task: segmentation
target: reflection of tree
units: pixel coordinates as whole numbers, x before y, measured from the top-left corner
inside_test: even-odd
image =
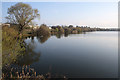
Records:
[[[58,33],[57,35],[56,33],[56,36],[57,38],[61,38],[63,34]]]
[[[37,38],[40,43],[44,43],[46,41],[50,38],[50,35],[45,35],[47,36],[37,36]]]
[[[66,33],[65,32],[64,37],[68,37],[69,35],[70,34]]]
[[[25,65],[29,65],[35,62],[39,61],[40,53],[37,53],[32,50],[35,48],[33,45],[29,44],[29,46],[28,44],[26,48],[26,52],[23,56],[19,56],[16,62],[17,64],[22,66]]]
[[[34,43],[34,36],[31,37],[31,42]]]

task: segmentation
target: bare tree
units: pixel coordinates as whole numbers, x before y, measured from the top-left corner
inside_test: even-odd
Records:
[[[29,25],[32,21],[33,20],[36,18],[39,18],[40,14],[39,14],[37,9],[32,9],[32,8],[29,4],[21,3],[22,2],[15,4],[15,5],[10,7],[9,9],[8,7],[8,13],[7,11],[8,15],[6,18],[7,19],[9,23],[16,24],[20,25],[18,26],[19,28],[20,33],[24,28],[25,26]]]

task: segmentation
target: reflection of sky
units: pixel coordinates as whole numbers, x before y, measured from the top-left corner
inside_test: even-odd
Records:
[[[61,2],[35,2],[37,3],[31,2],[32,3],[28,2],[26,3],[30,4],[33,8],[37,8],[40,12],[41,17],[40,21],[36,20],[34,21],[37,22],[39,24],[46,23],[44,24],[51,25],[67,25],[71,24],[76,25],[87,25],[93,27],[117,27],[117,22],[118,13],[117,9],[118,10],[117,4],[119,3],[115,2],[70,2],[72,3],[68,2],[69,3]],[[9,3],[3,3],[2,10],[3,16],[4,17],[7,15],[7,8],[8,8],[12,5],[17,4],[15,3],[7,2]],[[5,21],[5,20],[3,17],[3,22]]]
[[[46,42],[42,44],[39,42],[38,41],[36,37],[35,41],[35,45],[36,45],[35,51],[38,52],[40,51],[41,53],[40,61],[32,65],[33,67],[34,65],[35,69],[44,73],[44,68],[46,71],[51,64],[52,68],[52,72],[53,74],[55,73],[68,74],[72,77],[85,77],[110,78],[117,77],[118,61],[118,41],[117,32],[89,32],[85,34],[71,34],[71,35],[67,37],[63,37],[59,38],[59,39],[54,36],[50,37]],[[38,68],[38,66],[42,66]]]

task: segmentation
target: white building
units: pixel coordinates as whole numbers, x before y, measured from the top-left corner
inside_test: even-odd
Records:
[[[8,24],[5,23],[4,24],[0,24],[0,25],[5,26],[11,27],[10,26],[10,24],[6,23]]]
[[[49,29],[52,29],[50,26]]]
[[[32,28],[34,29],[38,29],[40,27],[36,25],[37,26],[29,25],[30,28],[34,27]]]

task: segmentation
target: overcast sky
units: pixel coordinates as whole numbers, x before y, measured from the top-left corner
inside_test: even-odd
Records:
[[[110,28],[114,27],[118,27],[118,3],[116,2],[24,2],[28,4],[29,4],[34,8],[38,9],[40,14],[40,20],[35,20],[33,21],[37,23],[35,24],[44,24],[42,23],[49,25],[70,25],[70,24],[74,25],[78,25],[82,26],[83,25],[93,27],[106,27],[104,28],[110,27]],[[2,5],[2,21],[4,22],[6,21],[4,17],[7,16],[7,9],[12,5],[16,4],[18,2],[3,2]]]

